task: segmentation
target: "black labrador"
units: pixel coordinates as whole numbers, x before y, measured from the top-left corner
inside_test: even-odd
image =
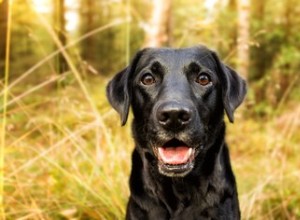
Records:
[[[147,220],[164,220],[168,219],[177,220],[210,219],[240,219],[240,213],[235,179],[231,166],[228,148],[224,140],[225,132],[224,109],[231,123],[234,119],[233,112],[242,102],[246,93],[246,85],[244,80],[233,70],[221,62],[216,53],[203,46],[191,47],[193,48],[177,49],[164,48],[160,49],[147,48],[140,51],[136,54],[130,65],[116,75],[109,83],[107,87],[107,94],[109,102],[121,116],[122,126],[126,123],[130,107],[131,105],[134,117],[132,129],[136,147],[133,152],[132,159],[132,168],[130,180],[130,189],[131,193],[127,208],[126,219]]]

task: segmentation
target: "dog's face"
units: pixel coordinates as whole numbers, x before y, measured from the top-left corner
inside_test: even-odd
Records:
[[[213,143],[215,130],[223,121],[224,108],[230,121],[233,122],[233,112],[242,101],[246,92],[245,83],[234,71],[220,62],[216,54],[204,47],[194,47],[185,49],[146,49],[139,52],[128,67],[116,75],[107,88],[108,99],[121,116],[122,124],[126,123],[130,104],[132,108],[134,116],[133,130],[138,149],[148,154],[147,159],[156,166],[160,173],[167,176],[184,176],[193,170],[196,161],[204,158],[207,151]]]

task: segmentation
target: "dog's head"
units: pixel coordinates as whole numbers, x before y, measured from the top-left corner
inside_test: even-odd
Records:
[[[120,114],[122,125],[126,123],[130,107],[132,107],[134,117],[133,128],[134,136],[137,143],[138,151],[146,152],[146,158],[157,167],[160,173],[167,176],[185,176],[193,169],[196,161],[204,158],[205,154],[215,141],[214,135],[223,122],[224,109],[231,123],[234,119],[234,111],[242,102],[246,93],[246,83],[234,70],[222,63],[214,52],[203,46],[183,49],[154,49],[150,48],[139,51],[134,58],[130,65],[116,75],[109,83],[107,87],[107,98],[116,111]]]

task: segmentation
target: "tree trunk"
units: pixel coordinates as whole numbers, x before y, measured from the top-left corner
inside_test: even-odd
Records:
[[[238,35],[237,46],[238,66],[238,71],[246,78],[248,78],[249,62],[249,18],[250,4],[249,0],[239,0],[238,3]]]
[[[85,34],[91,31],[95,28],[94,14],[95,6],[95,1],[93,0],[87,0],[83,1],[83,0],[81,2],[81,8],[82,13],[80,18],[82,23],[81,22],[81,26],[82,34]],[[82,58],[88,62],[94,61],[96,52],[95,37],[93,36],[83,41],[82,42]]]
[[[8,0],[2,0],[2,2],[0,4],[0,78],[4,77],[4,67],[6,52],[7,37],[7,33],[8,11]]]
[[[154,47],[169,46],[170,34],[169,28],[170,29],[171,8],[171,4],[172,0],[153,0],[153,7],[152,16],[148,26],[145,29],[146,36],[145,45],[147,47]]]
[[[65,4],[64,0],[55,0],[54,16],[56,31],[59,39],[63,47],[66,45],[67,41],[66,34],[66,30],[65,25],[66,27],[65,12]],[[58,71],[59,73],[63,73],[67,71],[68,69],[67,61],[65,59],[62,53],[59,53],[57,60],[57,65]]]

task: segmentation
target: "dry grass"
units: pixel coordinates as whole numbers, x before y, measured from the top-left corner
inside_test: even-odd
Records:
[[[244,219],[300,219],[300,195],[297,188],[300,178],[299,134],[300,130],[300,106],[294,106],[292,111],[285,112],[279,117],[273,117],[269,119],[259,119],[255,120],[251,119],[238,121],[233,125],[229,125],[228,140],[231,145],[232,157],[239,188],[242,213]]]
[[[120,131],[115,131],[120,128],[108,128],[108,124],[119,124],[118,118],[110,119],[113,113],[104,102],[104,86],[102,82],[93,92],[95,100],[101,100],[97,102],[98,116],[95,115],[84,95],[77,86],[68,86],[62,89],[45,88],[10,106],[7,115],[7,141],[5,157],[5,206],[7,219],[54,219],[67,214],[77,216],[81,219],[84,215],[92,219],[108,219],[115,218],[120,219],[124,212],[127,189],[126,181],[129,164],[129,149],[131,140],[130,135]],[[123,133],[123,137],[119,135],[113,135],[113,133]]]

